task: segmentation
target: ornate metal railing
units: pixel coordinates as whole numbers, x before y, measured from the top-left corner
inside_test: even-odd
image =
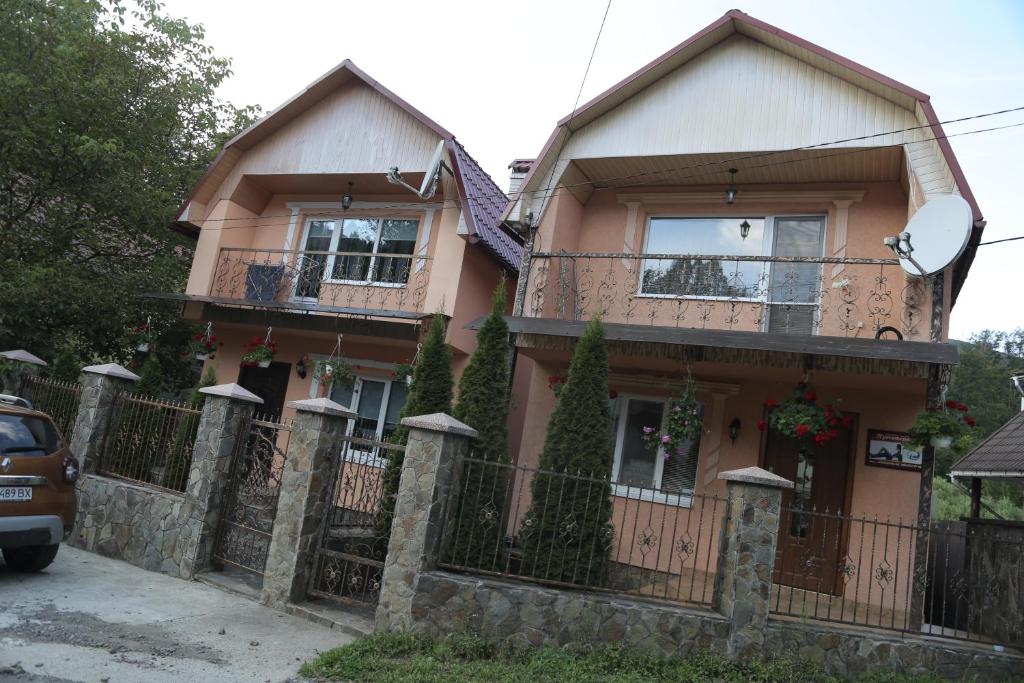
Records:
[[[71,441],[79,407],[82,389],[80,384],[72,383],[25,374],[21,381],[19,395],[32,403],[34,408],[48,414],[61,432],[67,442]]]
[[[460,462],[457,495],[450,498],[443,535],[442,566],[453,570],[522,579],[544,584],[610,591],[692,604],[711,604],[717,553],[726,500],[710,495],[667,495],[658,490],[615,483],[608,478],[562,473],[466,457]]]
[[[114,398],[109,425],[97,471],[103,474],[176,491],[184,491],[192,461],[193,448],[202,411],[189,404],[158,400],[136,395],[120,394]]]
[[[930,293],[923,280],[906,276],[896,259],[875,259],[709,255],[544,252],[532,254],[521,304],[522,316],[578,321],[601,316],[605,322],[677,327],[868,338],[878,337],[928,341],[930,330]]]
[[[221,248],[209,293],[211,297],[253,306],[303,309],[308,310],[324,309],[328,312],[357,315],[384,315],[397,313],[422,314],[430,269],[431,259],[425,256],[402,254],[376,254],[334,251],[301,251],[274,249],[227,248]]]
[[[782,505],[780,512],[779,542],[770,601],[771,612],[784,616],[854,624],[884,629],[1017,646],[1024,645],[1024,527],[1009,535],[997,529],[980,529],[967,522],[933,522],[924,527],[897,521],[850,517]],[[925,553],[926,563],[914,563],[918,552]],[[926,570],[915,574],[915,564]]]

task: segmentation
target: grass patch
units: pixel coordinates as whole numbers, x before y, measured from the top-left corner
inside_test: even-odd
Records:
[[[392,634],[376,634],[323,653],[300,669],[302,676],[323,681],[405,683],[503,681],[529,683],[578,683],[596,681],[611,683],[637,683],[650,681],[695,682],[723,682],[824,683],[840,680],[824,674],[820,668],[807,663],[788,661],[757,662],[742,666],[710,654],[699,654],[687,658],[663,657],[618,647],[604,647],[575,651],[552,648],[520,648],[467,635],[454,634],[436,642],[423,637]],[[933,677],[907,677],[888,673],[863,679],[872,683],[932,683],[941,680]]]

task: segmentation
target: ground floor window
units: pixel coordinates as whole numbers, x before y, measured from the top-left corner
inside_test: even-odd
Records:
[[[676,453],[666,454],[663,448],[653,448],[644,441],[644,427],[652,427],[658,432],[664,427],[667,405],[667,399],[620,395],[613,402],[615,453],[613,472],[616,495],[655,501],[686,504],[694,491],[700,443],[699,439],[688,442]]]
[[[378,377],[357,375],[354,382],[350,385],[333,387],[330,395],[331,399],[355,412],[358,416],[351,428],[351,435],[363,439],[374,441],[387,441],[398,425],[400,413],[406,401],[408,388],[404,380],[391,380]],[[379,458],[378,448],[369,448],[361,449],[355,444],[352,450],[363,450]]]

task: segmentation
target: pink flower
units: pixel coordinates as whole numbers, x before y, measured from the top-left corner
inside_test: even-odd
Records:
[[[643,433],[646,434],[650,434],[654,431],[653,427],[646,426],[644,427],[643,428]]]
[[[670,435],[666,434],[661,437],[661,439],[662,443],[667,444],[670,440]]]

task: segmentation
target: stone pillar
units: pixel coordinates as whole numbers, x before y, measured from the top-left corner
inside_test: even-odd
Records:
[[[139,376],[114,363],[88,366],[82,369],[82,391],[71,442],[70,451],[77,457],[81,473],[93,473],[98,468],[108,429],[115,395],[122,392],[130,392]]]
[[[179,576],[190,579],[197,572],[210,566],[211,556],[222,510],[233,457],[240,440],[246,438],[245,428],[255,406],[264,403],[261,399],[236,383],[200,388],[205,398],[196,438],[182,512],[185,522],[181,532],[186,538],[185,543],[179,543],[181,557],[174,558],[179,564]]]
[[[287,403],[296,413],[281,479],[280,493],[263,580],[262,603],[279,609],[287,604],[301,601],[304,597],[323,521],[333,512],[333,503],[330,498],[348,420],[356,417],[355,413],[327,398],[318,398]]]
[[[467,455],[470,442],[478,436],[477,431],[445,414],[436,414],[406,418],[401,421],[409,430],[399,489],[396,501],[376,618],[376,628],[380,631],[408,631],[412,624],[412,599],[419,573],[436,569],[440,554],[446,502],[453,505],[457,472],[456,464],[460,456]]]
[[[748,661],[762,656],[769,608],[770,592],[778,539],[782,489],[793,488],[792,482],[757,467],[722,472],[718,478],[727,481],[727,501],[726,521],[721,534],[713,601],[713,608],[729,620],[728,655],[740,661]]]

